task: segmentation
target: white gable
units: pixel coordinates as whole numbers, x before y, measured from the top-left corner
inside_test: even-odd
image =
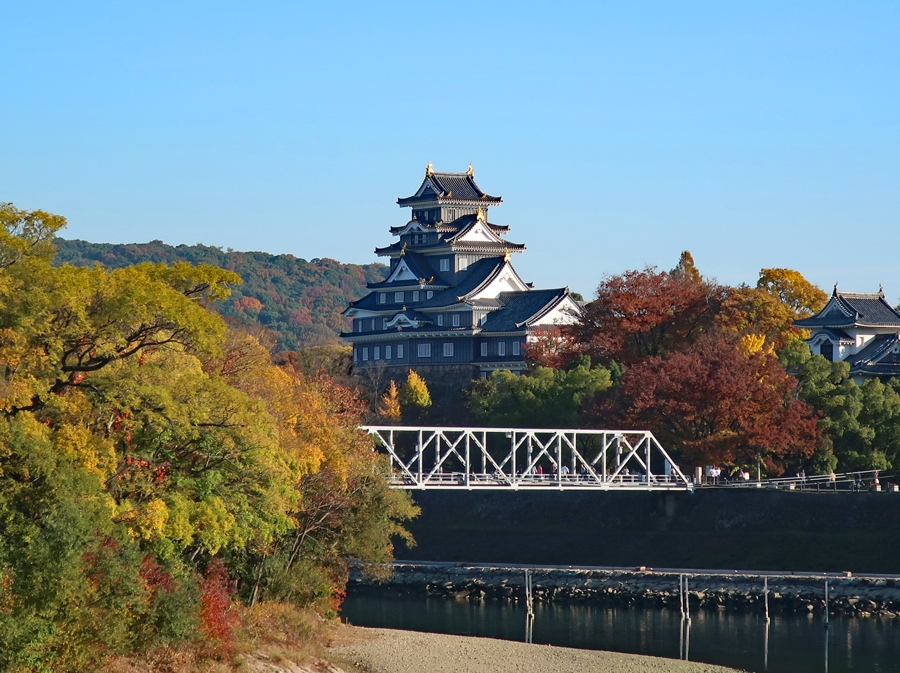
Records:
[[[527,291],[530,289],[518,276],[509,263],[506,263],[498,275],[487,285],[475,294],[468,297],[469,301],[478,299],[497,298],[501,292]]]
[[[458,242],[489,242],[502,243],[502,240],[495,234],[481,221],[477,221],[473,226],[460,237],[455,239]]]
[[[411,319],[404,313],[402,312],[397,314],[389,321],[384,324],[385,328],[392,328],[397,326],[417,328],[422,324],[421,321]]]
[[[577,321],[582,309],[570,296],[567,296],[545,315],[529,325],[532,326],[543,326],[573,324]]]
[[[406,262],[405,259],[401,258],[397,266],[385,282],[391,283],[398,281],[404,281],[408,280],[417,281],[418,277],[411,271]]]
[[[402,230],[398,231],[395,235],[399,236],[410,233],[418,231],[419,232],[424,232],[427,230],[416,220],[411,220],[406,224]]]

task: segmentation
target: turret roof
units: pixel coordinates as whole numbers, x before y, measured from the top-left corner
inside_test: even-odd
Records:
[[[817,314],[809,318],[795,321],[795,325],[804,328],[829,327],[834,328],[845,328],[857,326],[882,327],[900,327],[900,314],[885,299],[883,291],[876,293],[855,293],[839,291],[836,285],[833,293],[827,305]]]

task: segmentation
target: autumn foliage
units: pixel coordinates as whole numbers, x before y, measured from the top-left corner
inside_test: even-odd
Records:
[[[828,427],[819,408],[802,399],[803,389],[778,357],[806,336],[793,322],[821,308],[826,295],[791,269],[763,269],[755,286],[728,287],[702,277],[688,251],[670,272],[650,268],[604,277],[579,321],[573,325],[547,328],[535,332],[526,352],[532,368],[523,378],[496,376],[473,385],[469,397],[469,407],[480,419],[514,422],[520,412],[531,421],[557,427],[581,425],[651,430],[684,466],[714,464],[743,468],[762,460],[768,474],[778,474],[789,467],[827,465]],[[595,367],[606,368],[607,385],[577,396],[558,396],[555,387],[583,369],[586,356]]]
[[[202,640],[226,657],[232,648],[237,603],[272,598],[325,611],[334,608],[342,595],[348,556],[375,563],[390,560],[393,535],[405,536],[401,522],[417,512],[404,492],[389,490],[384,462],[358,428],[364,408],[355,392],[323,374],[307,374],[288,363],[276,366],[264,344],[256,336],[231,329],[209,306],[226,300],[239,278],[232,272],[205,265],[144,263],[120,268],[53,266],[53,238],[64,218],[0,203],[0,522],[0,670],[17,672],[98,670],[107,657],[139,649]],[[254,311],[259,300],[244,296],[241,304]],[[303,589],[279,592],[279,585]]]
[[[686,347],[661,356],[651,356],[636,363],[623,375],[617,412],[625,427],[652,429],[663,444],[678,451],[683,458],[693,464],[749,465],[760,455],[767,460],[770,471],[780,473],[783,469],[776,460],[788,457],[801,460],[811,456],[820,439],[817,416],[813,409],[795,397],[796,380],[786,372],[773,354],[761,351],[745,352],[736,336],[710,332]]]

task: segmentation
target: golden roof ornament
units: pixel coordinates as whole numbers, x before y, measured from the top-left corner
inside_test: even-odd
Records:
[[[486,215],[484,210],[480,207],[477,210],[476,221],[486,222]]]
[[[434,171],[432,162],[428,161],[425,172],[426,177],[433,175]]]
[[[407,249],[407,244],[408,243],[404,242],[400,252],[400,257],[405,256]]]
[[[472,164],[471,163],[468,165],[467,172],[467,176],[472,177],[474,177],[474,169]]]
[[[510,262],[511,260],[511,253],[509,249],[507,248],[504,253],[504,261],[506,262]]]

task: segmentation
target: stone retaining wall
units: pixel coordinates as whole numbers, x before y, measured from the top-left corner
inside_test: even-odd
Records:
[[[393,577],[386,580],[369,580],[357,569],[352,570],[348,589],[352,592],[387,596],[396,595],[428,596],[480,602],[486,600],[525,601],[525,567],[395,563]],[[680,608],[679,572],[670,571],[535,567],[529,569],[532,575],[534,600],[564,602]],[[699,571],[683,573],[689,582],[689,603],[691,609],[763,610],[763,576],[744,573],[712,573]],[[900,616],[900,577],[829,577],[829,610],[830,614]],[[773,612],[823,612],[825,607],[824,594],[825,575],[768,575],[769,609]]]

